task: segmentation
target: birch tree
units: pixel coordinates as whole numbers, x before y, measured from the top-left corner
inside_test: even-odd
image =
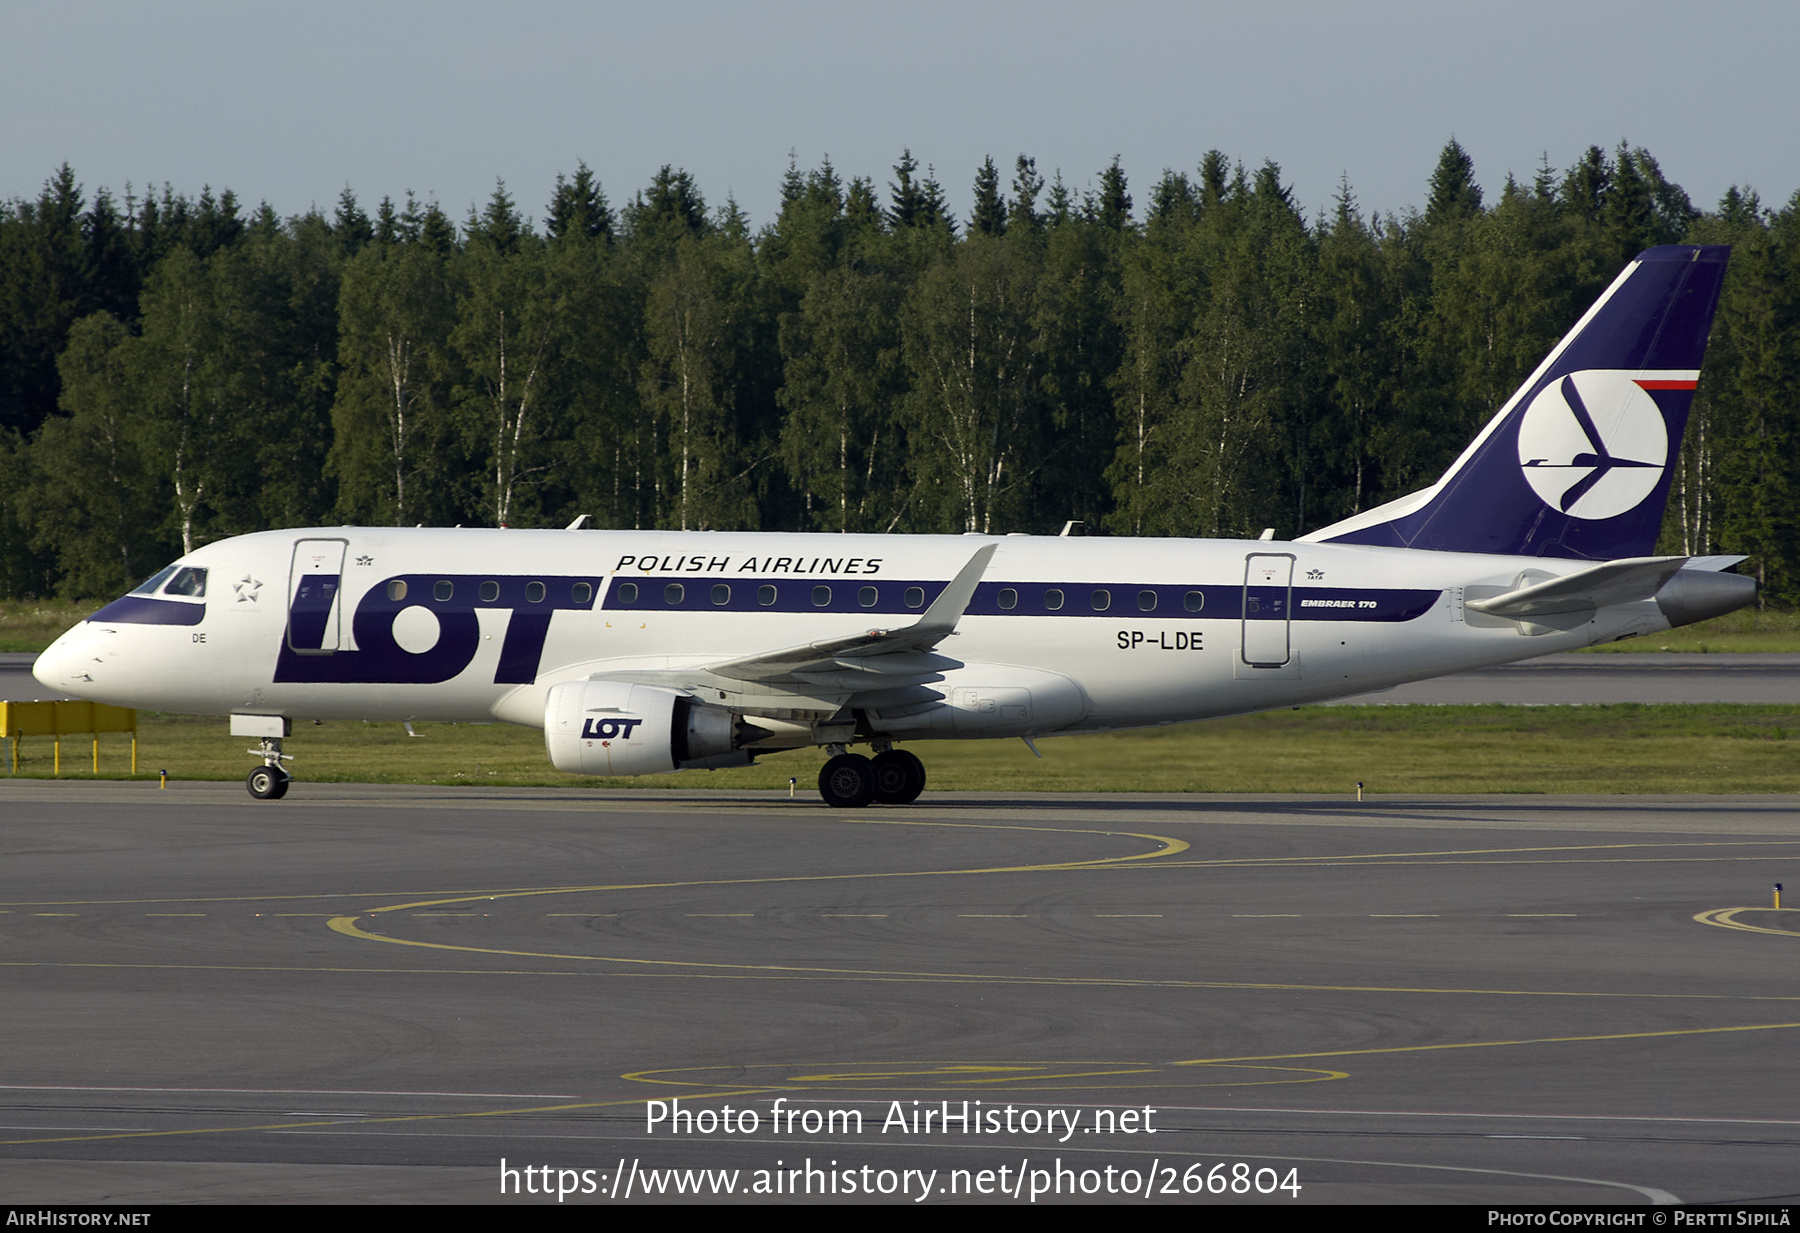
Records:
[[[452,318],[447,266],[440,255],[420,244],[387,243],[366,246],[345,268],[339,305],[341,374],[332,411],[335,441],[330,464],[339,481],[339,508],[343,515],[406,526],[429,516],[433,502],[417,488],[429,480],[433,447],[442,449],[448,398],[443,380]]]
[[[969,237],[923,275],[909,297],[904,312],[905,353],[912,387],[906,401],[913,478],[922,496],[934,500],[936,529],[988,533],[1015,528],[1043,449],[1039,393],[1041,357],[1033,343],[1038,271],[1025,249],[979,233]]]

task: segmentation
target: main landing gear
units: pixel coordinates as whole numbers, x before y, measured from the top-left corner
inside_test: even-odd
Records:
[[[264,764],[253,769],[246,778],[246,788],[252,797],[259,800],[277,800],[285,796],[292,778],[279,764],[285,756],[281,751],[281,738],[263,737],[260,750],[250,752],[258,754],[265,759]]]
[[[925,788],[926,774],[922,762],[910,752],[882,747],[872,759],[845,751],[842,746],[830,746],[833,755],[819,772],[820,795],[829,806],[844,808],[859,808],[874,803],[900,805],[915,801]]]

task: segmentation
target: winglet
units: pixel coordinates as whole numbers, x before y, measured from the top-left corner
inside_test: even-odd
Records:
[[[989,544],[978,549],[913,626],[893,632],[907,635],[942,638],[953,632],[972,599],[976,589],[999,544]]]

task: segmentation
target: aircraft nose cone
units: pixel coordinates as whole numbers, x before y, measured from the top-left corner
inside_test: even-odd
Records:
[[[60,692],[64,689],[62,666],[65,649],[64,645],[65,638],[60,638],[37,657],[32,666],[32,676],[43,686],[51,691]]]

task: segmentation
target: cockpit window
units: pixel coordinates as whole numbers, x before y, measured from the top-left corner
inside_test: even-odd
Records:
[[[204,597],[206,588],[207,568],[183,567],[177,571],[162,593],[167,595],[200,598]]]
[[[176,572],[179,567],[175,565],[171,565],[156,573],[133,589],[129,594],[144,596],[154,594],[157,589]]]

